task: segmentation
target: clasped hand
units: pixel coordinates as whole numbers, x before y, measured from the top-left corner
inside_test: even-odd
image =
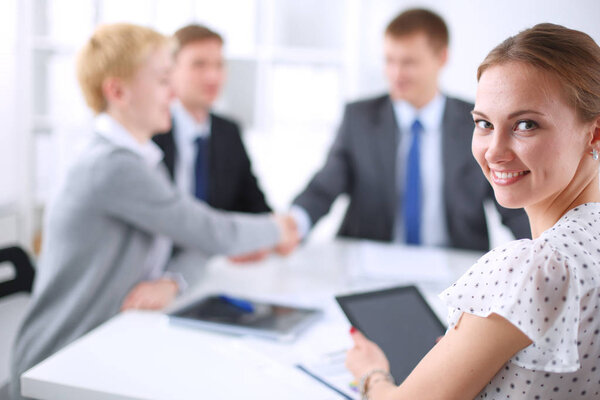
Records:
[[[295,220],[289,215],[273,215],[281,233],[280,240],[278,244],[272,249],[263,249],[255,252],[229,257],[230,261],[237,263],[257,262],[265,259],[270,253],[274,252],[283,256],[286,256],[293,252],[300,242],[300,237]]]
[[[158,310],[164,308],[170,304],[175,298],[178,292],[179,288],[175,281],[168,279],[159,279],[154,281],[144,281],[136,285],[128,294],[122,304],[121,311],[132,309]]]

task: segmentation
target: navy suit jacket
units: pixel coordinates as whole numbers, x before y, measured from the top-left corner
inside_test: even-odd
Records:
[[[240,136],[240,130],[237,124],[230,120],[211,113],[211,131],[209,141],[209,183],[207,203],[214,208],[230,211],[254,213],[270,212],[271,210],[260,187],[251,169],[251,163]],[[153,141],[164,151],[164,161],[174,182],[177,154],[177,149],[172,128],[169,132],[154,136]]]

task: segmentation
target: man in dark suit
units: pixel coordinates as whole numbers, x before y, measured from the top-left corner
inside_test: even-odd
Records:
[[[184,191],[192,194],[212,207],[229,211],[260,213],[271,211],[251,169],[251,163],[240,136],[240,130],[237,124],[230,120],[212,113],[211,109],[219,94],[225,79],[223,52],[223,38],[217,33],[203,26],[197,25],[189,25],[178,30],[174,35],[177,43],[174,68],[172,77],[176,100],[172,108],[173,126],[171,131],[154,137],[154,141],[160,146],[164,153],[164,161],[174,182]]]
[[[389,23],[384,36],[385,74],[389,84],[389,93],[376,98],[355,102],[347,106],[339,131],[325,164],[295,200],[291,210],[302,236],[326,213],[337,196],[344,193],[349,194],[350,202],[339,232],[339,236],[401,243],[485,250],[490,247],[484,209],[485,200],[495,201],[492,190],[472,155],[470,143],[473,129],[472,104],[441,94],[438,88],[439,75],[447,60],[448,30],[442,18],[428,10],[412,9],[402,13]],[[503,222],[518,238],[529,237],[529,223],[523,210],[505,210],[496,203]]]

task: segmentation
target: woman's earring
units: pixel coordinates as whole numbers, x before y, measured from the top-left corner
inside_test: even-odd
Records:
[[[594,149],[593,149],[591,153],[592,155],[593,160],[598,160],[599,158],[599,154],[598,150]]]

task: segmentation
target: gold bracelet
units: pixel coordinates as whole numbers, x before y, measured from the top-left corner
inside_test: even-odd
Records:
[[[382,381],[386,381],[394,384],[394,380],[391,374],[387,371],[380,369],[375,369],[368,372],[361,377],[359,387],[362,400],[368,400],[368,394],[370,387],[375,383]],[[383,377],[371,383],[369,381],[371,377],[376,374],[382,374]]]

